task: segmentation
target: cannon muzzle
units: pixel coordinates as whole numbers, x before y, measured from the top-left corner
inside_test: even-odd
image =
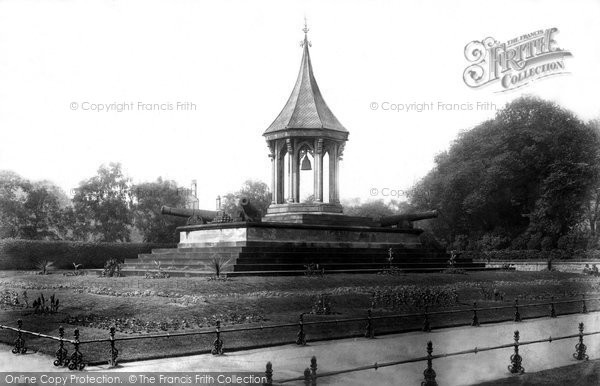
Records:
[[[239,205],[241,210],[240,212],[240,216],[243,221],[254,222],[261,222],[262,212],[257,208],[251,204],[250,200],[246,197],[242,197],[239,201]]]
[[[381,227],[395,226],[412,228],[412,222],[426,219],[437,218],[438,216],[438,210],[433,210],[429,211],[412,213],[381,217],[380,221]]]

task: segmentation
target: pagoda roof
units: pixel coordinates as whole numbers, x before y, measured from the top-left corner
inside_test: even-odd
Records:
[[[303,43],[303,54],[300,69],[296,83],[287,102],[277,117],[263,134],[265,136],[269,136],[278,132],[298,130],[309,130],[313,129],[324,130],[330,130],[347,137],[348,132],[335,116],[325,102],[323,97],[320,91],[313,73],[309,50],[310,43],[308,42],[305,29],[305,37]]]

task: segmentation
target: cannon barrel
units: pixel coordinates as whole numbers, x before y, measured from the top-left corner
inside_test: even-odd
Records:
[[[243,213],[244,221],[259,222],[261,221],[262,213],[258,208],[251,204],[250,200],[246,196],[239,199],[239,204]]]
[[[380,219],[380,223],[382,227],[397,225],[404,223],[422,220],[426,219],[437,218],[438,214],[438,210],[434,210],[430,211],[420,212],[414,213],[402,214],[390,216],[385,216]]]
[[[203,219],[206,221],[212,221],[217,215],[216,211],[205,210],[199,209],[175,208],[166,206],[161,206],[161,214],[166,215],[172,215],[172,216],[189,218],[194,217],[198,217]]]

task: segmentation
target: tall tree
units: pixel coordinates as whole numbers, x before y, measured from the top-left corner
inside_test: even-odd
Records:
[[[161,215],[160,210],[163,205],[175,207],[181,207],[185,205],[186,199],[183,189],[180,189],[174,181],[164,180],[160,177],[154,182],[143,183],[133,186],[133,194],[135,199],[135,203],[133,207],[134,219],[134,225],[141,233],[145,242],[168,243],[178,242],[175,227],[185,224],[176,220],[167,220]]]
[[[117,163],[111,163],[107,166],[103,165],[99,168],[96,176],[80,183],[73,198],[74,209],[73,218],[76,236],[80,238],[90,238],[96,241],[112,242],[117,241],[130,241],[130,228],[133,222],[131,212],[132,199],[130,179],[123,175],[121,164]]]
[[[436,156],[436,167],[413,188],[412,203],[420,207],[437,207],[440,211],[437,228],[438,234],[451,242],[459,235],[466,235],[473,239],[479,239],[486,235],[498,235],[513,239],[514,248],[555,248],[558,239],[576,225],[582,215],[585,202],[600,173],[600,138],[597,132],[566,110],[553,103],[533,97],[522,97],[512,102],[499,111],[494,119],[485,122],[471,130],[461,133],[448,151]]]
[[[10,171],[0,171],[0,238],[11,237],[15,238],[36,239],[40,240],[45,239],[53,240],[67,238],[69,223],[65,221],[65,209],[69,204],[68,196],[58,187],[49,181],[32,182]]]
[[[268,185],[262,181],[246,180],[240,189],[234,193],[229,193],[222,197],[222,207],[225,212],[231,215],[234,215],[234,209],[238,204],[239,199],[246,196],[250,201],[251,204],[261,211],[263,215],[266,214],[266,211],[271,202],[271,194]]]

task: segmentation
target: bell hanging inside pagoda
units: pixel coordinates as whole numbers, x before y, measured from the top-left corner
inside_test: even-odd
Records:
[[[301,165],[301,170],[305,170],[309,171],[312,170],[311,164],[309,159],[307,155],[305,155],[302,160]]]

